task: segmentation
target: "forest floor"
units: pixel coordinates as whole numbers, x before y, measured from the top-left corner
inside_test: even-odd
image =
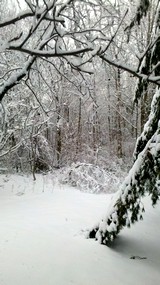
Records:
[[[94,224],[104,215],[110,200],[114,194],[94,194],[84,193],[75,188],[64,185],[60,185],[50,176],[37,175],[37,181],[33,181],[31,176],[6,175],[0,175],[0,285],[107,285],[156,285],[160,284],[160,202],[153,210],[149,197],[144,199],[146,211],[144,215],[144,220],[136,224],[129,229],[124,229],[110,247],[103,246],[94,240],[85,238],[86,229],[91,227]],[[136,259],[132,259],[133,255]]]

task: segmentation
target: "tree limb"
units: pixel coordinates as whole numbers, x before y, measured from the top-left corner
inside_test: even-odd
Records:
[[[101,50],[99,56],[99,57],[106,62],[111,65],[121,69],[128,72],[134,76],[135,77],[139,77],[137,78],[144,80],[145,82],[145,80],[149,82],[153,83],[159,86],[160,86],[160,76],[154,76],[150,75],[148,76],[145,74],[137,72],[135,69],[123,64],[123,63],[118,62],[114,61],[110,58],[105,55],[101,54]]]

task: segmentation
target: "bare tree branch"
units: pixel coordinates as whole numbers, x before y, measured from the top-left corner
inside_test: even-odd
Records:
[[[116,61],[113,60],[105,55],[101,54],[101,50],[99,56],[99,57],[106,62],[111,65],[121,69],[128,72],[133,75],[133,76],[141,79],[145,81],[145,80],[149,82],[153,83],[159,86],[160,86],[160,76],[153,76],[151,75],[147,76],[146,74],[140,73],[137,72],[136,69],[130,67],[120,62]]]
[[[29,54],[29,55],[33,56],[37,56],[41,57],[43,56],[47,58],[52,57],[60,57],[76,55],[83,53],[85,53],[93,50],[93,48],[89,47],[78,49],[67,51],[62,51],[64,50],[58,52],[48,51],[43,51],[36,49],[31,50],[31,49],[24,48],[13,46],[11,46],[7,49],[12,50],[14,50]]]

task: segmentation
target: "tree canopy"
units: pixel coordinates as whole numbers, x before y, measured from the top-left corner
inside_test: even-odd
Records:
[[[126,71],[137,77],[142,81],[150,82],[154,83],[159,86],[160,84],[159,74],[157,74],[159,70],[158,58],[159,38],[157,31],[159,23],[158,18],[154,35],[144,50],[142,54],[138,55],[138,63],[137,67],[128,65],[115,55],[111,58],[109,50],[111,46],[116,44],[116,38],[126,29],[126,34],[130,34],[132,29],[137,23],[140,24],[142,17],[146,15],[149,8],[149,1],[141,1],[137,8],[137,12],[129,26],[125,25],[128,12],[128,8],[119,12],[119,4],[114,3],[112,4],[108,1],[97,0],[93,1],[77,1],[72,0],[60,1],[31,1],[25,0],[22,6],[17,0],[19,9],[15,9],[15,16],[6,16],[5,13],[3,19],[1,15],[0,28],[1,33],[5,32],[6,37],[1,39],[1,52],[4,53],[9,51],[15,54],[19,53],[28,55],[25,59],[22,67],[14,71],[9,78],[2,83],[0,91],[0,101],[3,99],[4,95],[27,75],[37,58],[64,58],[72,67],[84,72],[93,72],[86,66],[96,55],[104,61],[116,67]],[[110,25],[109,21],[114,19],[116,16],[117,22],[112,32],[111,38],[107,36],[108,29],[110,29]],[[149,70],[143,66],[145,61],[148,57],[152,50],[151,62],[153,62]],[[120,45],[117,49],[121,50]],[[104,19],[108,18],[108,22]],[[79,61],[76,60],[79,56]]]

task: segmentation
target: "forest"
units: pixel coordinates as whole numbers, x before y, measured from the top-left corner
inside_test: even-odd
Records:
[[[0,92],[1,104],[1,167],[14,171],[30,171],[34,172],[45,171],[71,164],[73,162],[95,163],[105,167],[111,159],[119,159],[130,165],[136,140],[142,131],[149,114],[151,101],[158,81],[154,76],[155,70],[151,70],[145,84],[146,71],[143,71],[149,47],[153,45],[155,40],[155,12],[157,8],[157,2],[153,0],[148,13],[142,11],[141,27],[135,18],[137,7],[127,1],[90,1],[66,1],[63,5],[54,1],[43,2],[31,1],[7,1],[2,1],[0,30],[1,36],[1,88]],[[143,86],[148,84],[146,92],[141,96]],[[4,5],[8,6],[4,13]],[[135,88],[139,94],[135,95]]]
[[[0,285],[51,285],[55,284],[60,285],[118,285],[131,284],[151,285],[159,284],[160,279],[159,242],[160,232],[159,221],[160,205],[158,201],[160,194],[160,40],[160,0],[0,0],[0,237]]]
[[[124,227],[129,227],[137,221],[142,220],[148,203],[143,202],[147,194],[153,206],[158,202],[160,190],[160,43],[160,0],[0,0],[0,7],[0,185],[3,189],[14,177],[30,177],[28,184],[29,189],[38,185],[44,191],[46,182],[45,177],[51,177],[57,187],[74,187],[79,189],[83,192],[102,195],[111,194],[110,205],[105,207],[105,217],[96,219],[88,227],[86,236],[90,242],[95,239],[101,244],[110,246]],[[27,188],[21,183],[15,195],[23,195]],[[13,191],[16,186],[15,182],[10,186]]]

